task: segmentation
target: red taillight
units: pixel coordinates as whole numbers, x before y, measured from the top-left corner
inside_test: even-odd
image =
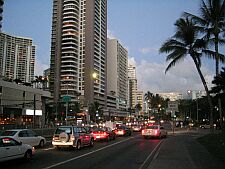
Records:
[[[106,131],[105,133],[104,131],[103,135],[107,135]]]
[[[126,131],[122,130],[122,134],[125,134],[125,132]]]
[[[145,132],[145,130],[144,130],[141,131],[143,135]]]
[[[155,130],[155,135],[159,134],[158,133],[158,130]]]

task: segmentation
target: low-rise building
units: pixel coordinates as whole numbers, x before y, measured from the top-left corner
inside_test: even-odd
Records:
[[[0,124],[3,125],[10,125],[23,126],[21,125],[29,126],[33,126],[35,123],[35,126],[42,126],[45,124],[46,112],[46,104],[50,97],[51,97],[50,92],[45,91],[38,89],[32,88],[32,87],[5,81],[0,79]]]

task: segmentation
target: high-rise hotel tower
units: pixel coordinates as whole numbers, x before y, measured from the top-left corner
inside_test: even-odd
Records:
[[[52,30],[51,54],[50,67],[50,91],[52,92],[55,102],[60,101],[64,96],[68,95],[71,97],[71,101],[77,101],[78,99],[86,105],[87,105],[96,101],[105,106],[106,104],[106,78],[107,69],[106,65],[107,29],[107,0],[53,0],[53,7]]]

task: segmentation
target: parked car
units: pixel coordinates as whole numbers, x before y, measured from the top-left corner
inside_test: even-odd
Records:
[[[0,140],[0,162],[15,159],[20,158],[31,159],[33,156],[35,152],[35,151],[34,147],[31,146],[26,144],[22,144],[22,142],[19,142],[14,139],[10,137],[1,137]]]
[[[104,140],[108,141],[117,139],[116,138],[116,135],[111,128],[107,127],[103,127],[99,128],[101,127],[96,127],[92,129],[92,135],[94,136],[94,140]]]
[[[117,126],[117,127],[114,131],[116,135],[121,136],[131,136],[131,132],[132,134],[131,129],[124,125],[121,125]]]
[[[144,129],[143,129],[141,133],[144,138],[155,137],[160,137],[158,138],[166,137],[167,135],[167,131],[165,130],[163,126],[157,125],[151,125],[153,126],[148,126]]]
[[[86,130],[84,127],[78,126],[59,126],[55,131],[54,136],[53,134],[52,144],[55,148],[59,149],[63,147],[67,147],[81,149],[81,147],[88,146],[94,146],[94,138],[92,134],[87,131]]]
[[[29,129],[13,129],[11,130],[6,130],[2,132],[0,137],[6,137],[4,136],[10,137],[18,141],[18,142],[22,142],[23,144],[27,144],[33,146],[35,146],[44,147],[44,146],[46,143],[46,139],[44,137],[40,136],[39,136],[33,131]]]

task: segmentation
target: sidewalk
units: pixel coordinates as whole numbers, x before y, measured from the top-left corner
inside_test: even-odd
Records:
[[[148,167],[148,169],[225,169],[225,168],[224,164],[223,164],[212,156],[201,144],[197,142],[196,138],[200,136],[206,134],[198,131],[186,130],[182,130],[184,131],[176,131],[174,134],[170,132],[168,138],[166,138],[159,149],[156,153],[153,159]]]

